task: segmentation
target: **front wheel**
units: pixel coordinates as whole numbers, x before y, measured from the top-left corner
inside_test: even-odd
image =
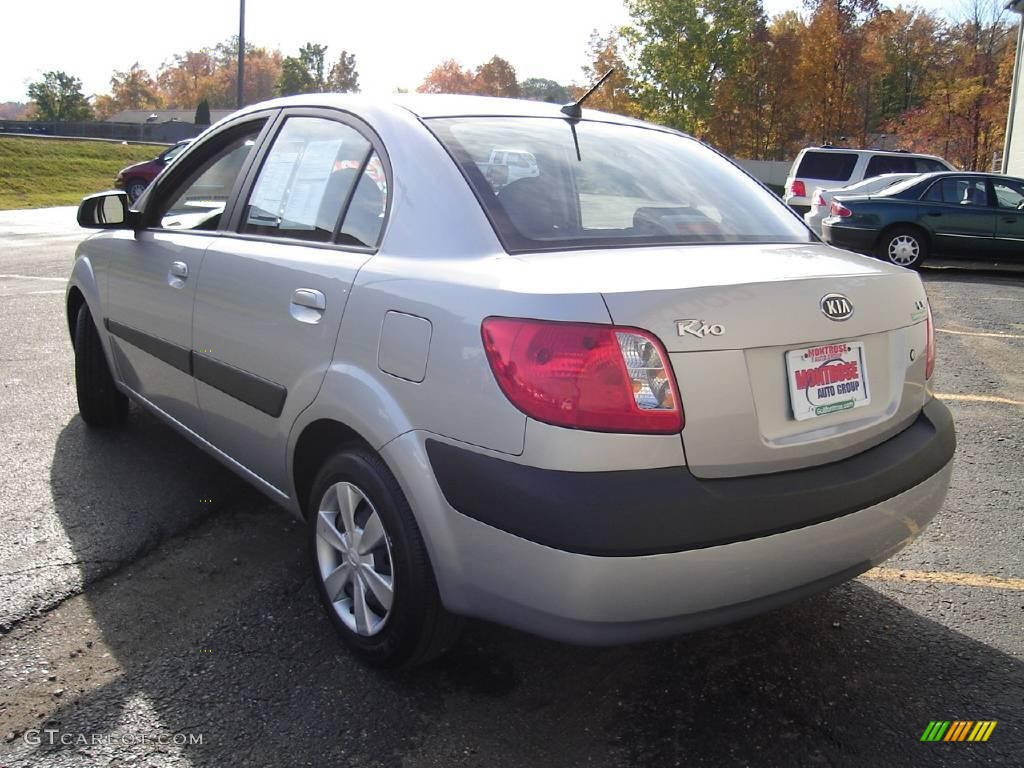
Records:
[[[80,415],[86,424],[93,427],[110,427],[122,424],[128,413],[128,399],[116,387],[111,374],[98,332],[87,305],[83,303],[76,317],[74,342],[76,391]]]
[[[928,254],[928,245],[927,241],[920,231],[909,227],[899,227],[887,231],[880,240],[878,250],[878,257],[898,266],[914,269],[920,266]]]
[[[313,484],[308,513],[311,552],[318,593],[332,623],[353,654],[370,665],[382,667],[414,666],[442,654],[456,639],[462,622],[443,608],[427,552],[411,510],[395,478],[379,456],[361,447],[338,453],[326,461]]]
[[[146,189],[148,185],[145,182],[134,180],[126,184],[126,189],[130,202],[134,203],[142,194]]]

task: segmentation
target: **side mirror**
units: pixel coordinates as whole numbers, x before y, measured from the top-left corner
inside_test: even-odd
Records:
[[[136,215],[130,210],[130,202],[126,192],[118,190],[93,194],[83,198],[78,210],[77,219],[79,225],[84,228],[95,229],[133,229]]]

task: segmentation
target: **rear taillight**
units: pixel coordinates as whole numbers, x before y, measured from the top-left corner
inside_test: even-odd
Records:
[[[934,327],[932,313],[929,304],[926,319],[926,339],[925,362],[925,376],[926,380],[930,380],[933,376],[935,365],[936,357]]]
[[[852,216],[852,211],[840,203],[833,201],[831,205],[831,215],[844,218]]]
[[[806,194],[806,188],[804,182],[799,180],[796,180],[791,183],[790,192],[792,196],[804,197]]]
[[[515,406],[532,418],[559,426],[598,431],[661,434],[677,433],[683,428],[683,415],[667,354],[654,336],[642,330],[602,325],[491,317],[483,321],[481,330],[488,361],[501,390]]]
[[[822,208],[826,207],[826,203],[823,197],[822,193],[818,192],[815,196],[813,201],[813,205]]]

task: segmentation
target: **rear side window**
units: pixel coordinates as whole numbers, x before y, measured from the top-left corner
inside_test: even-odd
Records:
[[[888,173],[924,173],[949,170],[937,161],[927,158],[910,155],[895,156],[889,155],[877,155],[870,158],[866,168],[865,179]]]
[[[809,242],[811,234],[781,201],[723,158],[692,139],[664,131],[585,120],[573,123],[561,118],[492,117],[435,118],[426,122],[459,165],[507,250],[518,251],[626,245],[734,242]]]
[[[342,123],[319,118],[295,117],[288,119],[278,134],[262,165],[245,210],[241,232],[321,242],[332,242],[341,215],[354,190],[371,151],[370,143],[354,129]]]
[[[851,177],[857,161],[857,154],[831,151],[806,151],[803,156],[796,172],[796,178],[846,181]]]

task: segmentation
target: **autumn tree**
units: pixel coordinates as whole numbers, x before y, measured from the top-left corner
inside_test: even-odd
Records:
[[[973,0],[961,18],[955,19],[943,37],[939,62],[932,73],[927,96],[919,106],[890,121],[889,127],[901,136],[910,149],[936,152],[966,170],[986,170],[991,166],[995,154],[1002,149],[1016,43],[1002,4],[991,0]]]
[[[755,159],[788,159],[796,153],[804,138],[799,116],[802,107],[800,86],[795,76],[804,24],[797,13],[789,11],[769,21],[762,16],[758,21],[748,41],[748,49],[733,75],[720,83],[715,95],[715,114],[711,121],[707,138],[719,149],[730,155]]]
[[[359,91],[359,77],[356,65],[355,55],[343,50],[332,67],[328,79],[328,87],[330,91],[344,93]]]
[[[714,97],[719,84],[725,79],[733,76],[744,57],[745,49],[761,11],[760,0],[627,0],[627,6],[632,22],[626,33],[636,60],[634,76],[638,100],[647,117],[697,135],[705,133],[714,114]]]
[[[623,38],[616,30],[601,35],[597,30],[592,30],[587,49],[587,62],[582,69],[584,84],[574,89],[573,97],[577,98],[584,93],[605,74],[613,68],[615,72],[587,99],[586,106],[593,109],[631,116],[636,116],[641,112],[632,92],[633,86],[629,71],[622,57]]]
[[[82,92],[82,84],[80,79],[61,71],[47,71],[41,80],[31,83],[28,87],[27,93],[33,110],[33,119],[41,121],[76,121],[92,119],[93,113],[88,101]]]
[[[473,80],[473,92],[481,95],[516,98],[520,95],[520,88],[514,67],[506,60],[498,56],[493,56],[491,59],[477,67]]]
[[[279,49],[269,50],[247,42],[245,57],[243,99],[244,104],[257,103],[273,97],[276,93],[276,87],[281,74],[283,57]],[[214,47],[214,54],[216,70],[215,78],[217,82],[216,93],[223,94],[227,102],[215,106],[226,107],[233,107],[237,98],[237,76],[238,38],[236,34]]]
[[[452,59],[448,59],[435,66],[416,90],[421,93],[466,94],[475,93],[474,76],[471,71],[462,67],[459,63]]]
[[[198,51],[187,51],[181,54],[177,54],[164,64],[157,76],[157,83],[168,107],[184,109],[194,109],[203,98],[207,99],[212,107],[231,107],[234,103],[234,94],[227,79],[222,75],[220,62],[214,51],[205,49]]]

